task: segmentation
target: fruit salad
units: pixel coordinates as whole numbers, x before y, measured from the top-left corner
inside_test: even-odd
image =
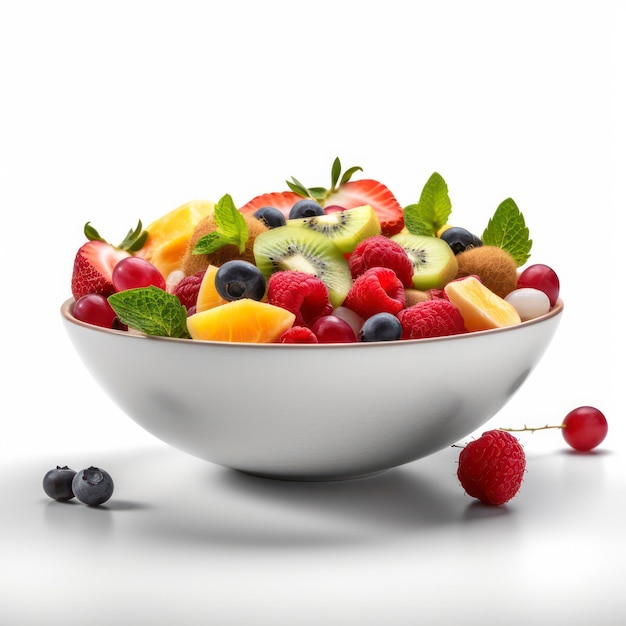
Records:
[[[479,236],[452,222],[452,206],[446,181],[436,171],[425,181],[417,202],[402,206],[388,187],[374,179],[353,179],[361,167],[343,169],[337,157],[332,166],[330,187],[306,187],[295,178],[285,181],[289,190],[260,194],[237,208],[229,193],[217,201],[199,201],[183,204],[143,228],[141,220],[117,246],[107,242],[89,222],[84,229],[86,241],[76,253],[71,282],[74,318],[101,327],[150,335],[209,341],[304,344],[397,341],[447,336],[512,326],[548,314],[559,298],[559,279],[553,268],[543,264],[528,265],[532,243],[523,215],[511,197],[502,201]]]

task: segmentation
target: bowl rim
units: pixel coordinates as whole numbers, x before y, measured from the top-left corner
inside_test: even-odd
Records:
[[[564,311],[564,302],[560,297],[549,312],[536,318],[511,326],[499,328],[438,337],[375,342],[330,343],[318,344],[295,344],[236,342],[226,342],[207,340],[194,340],[190,339],[149,335],[143,333],[104,328],[78,320],[73,316],[72,311],[75,299],[71,297],[62,303],[60,310],[62,318],[70,324],[96,332],[126,337],[134,340],[172,342],[193,345],[203,345],[239,347],[262,349],[277,349],[281,350],[292,349],[344,349],[358,349],[398,345],[405,345],[452,341],[458,341],[464,338],[485,336],[508,332],[538,324],[558,316]]]

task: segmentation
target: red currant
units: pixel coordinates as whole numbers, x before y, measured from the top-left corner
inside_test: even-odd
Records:
[[[116,314],[108,302],[106,297],[100,294],[91,293],[81,297],[74,305],[73,314],[76,319],[91,324],[106,328],[115,328],[118,321]]]
[[[112,282],[117,292],[130,289],[154,286],[166,291],[166,281],[162,274],[153,264],[146,260],[139,257],[135,257],[131,256],[120,260],[115,266],[112,273]]]
[[[550,301],[550,306],[554,306],[558,300],[560,289],[560,281],[555,271],[547,265],[539,264],[534,264],[522,271],[518,278],[517,288],[533,288],[544,292],[548,297]]]
[[[600,410],[590,406],[581,406],[569,412],[563,421],[562,428],[562,435],[569,446],[579,451],[589,451],[598,446],[606,437],[608,430],[608,424],[606,418]]]

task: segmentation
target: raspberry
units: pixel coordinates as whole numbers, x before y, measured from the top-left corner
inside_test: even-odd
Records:
[[[356,278],[342,305],[356,313],[364,319],[368,318],[377,313],[386,312],[396,315],[404,308],[406,299],[402,283],[392,269],[381,267],[372,267]]]
[[[299,271],[284,270],[273,273],[268,280],[267,297],[269,303],[287,310],[297,315],[293,325],[310,327],[319,318],[330,314],[333,308],[329,300],[327,287],[318,277]]]
[[[449,300],[449,299],[444,290],[445,289],[428,289],[427,293],[431,299],[442,299]]]
[[[418,303],[399,312],[398,317],[403,327],[402,339],[419,339],[461,334],[466,332],[463,319],[457,307],[448,300],[437,297],[433,299]]]
[[[376,235],[366,239],[359,243],[349,258],[349,264],[353,279],[356,278],[372,267],[385,267],[393,270],[404,286],[408,288],[412,287],[413,265],[404,248],[384,235]]]
[[[486,432],[479,438],[466,445],[460,453],[457,474],[459,480],[466,493],[486,504],[495,505],[500,505],[512,499],[520,489],[526,466],[526,461],[523,449],[517,438],[507,432],[500,430],[491,430]]]
[[[173,294],[178,297],[182,305],[184,305],[188,310],[196,304],[199,289],[206,270],[202,270],[194,274],[185,277],[179,281],[174,289]]]
[[[302,326],[292,326],[292,327],[283,332],[279,339],[279,343],[308,344],[313,344],[318,343],[317,337],[310,328]]]

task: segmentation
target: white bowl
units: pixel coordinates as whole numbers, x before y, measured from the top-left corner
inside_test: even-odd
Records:
[[[97,382],[122,410],[152,435],[179,449],[216,464],[266,477],[296,480],[333,480],[359,477],[411,462],[452,445],[491,419],[517,391],[540,360],[557,330],[563,309],[562,301],[543,317],[508,328],[433,339],[372,343],[300,345],[223,343],[141,336],[92,326],[72,317],[72,298],[61,306],[62,319],[73,345]]]

